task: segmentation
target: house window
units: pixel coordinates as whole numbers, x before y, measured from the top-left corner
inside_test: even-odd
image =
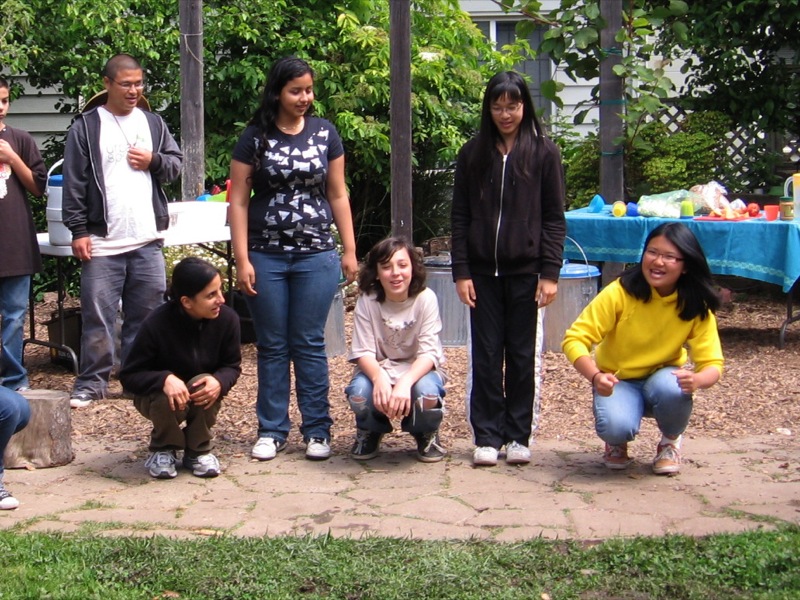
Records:
[[[552,65],[548,55],[540,55],[535,59],[529,59],[514,66],[515,70],[526,75],[529,79],[529,88],[537,111],[541,111],[546,119],[551,114],[551,102],[541,96],[541,82],[551,79]],[[475,20],[476,25],[498,48],[515,42],[517,38],[515,28],[518,21],[492,20]],[[537,48],[542,40],[544,28],[537,28],[528,37],[528,41],[532,49]]]

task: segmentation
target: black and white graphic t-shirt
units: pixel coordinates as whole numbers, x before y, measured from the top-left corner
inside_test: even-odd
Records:
[[[248,211],[248,239],[251,250],[270,252],[316,252],[335,248],[330,229],[332,214],[326,195],[326,184],[329,161],[342,156],[344,151],[341,139],[331,122],[317,117],[306,116],[304,130],[294,136],[277,131],[268,136],[266,148],[262,148],[260,129],[255,126],[249,125],[236,144],[232,155],[235,160],[248,164],[254,164],[254,157],[258,156],[261,167],[253,173],[253,192]]]

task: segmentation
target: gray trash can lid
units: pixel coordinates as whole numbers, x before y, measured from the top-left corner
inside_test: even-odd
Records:
[[[588,278],[600,276],[600,272],[598,268],[594,266],[581,263],[565,263],[560,271],[560,279]]]
[[[437,255],[428,256],[423,258],[423,265],[430,267],[451,267],[451,258],[450,254],[441,254]]]

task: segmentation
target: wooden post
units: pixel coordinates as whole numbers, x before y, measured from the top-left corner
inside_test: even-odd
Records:
[[[621,139],[624,134],[622,114],[625,110],[622,79],[613,72],[613,67],[621,63],[622,46],[614,39],[622,24],[622,0],[607,0],[600,3],[602,17],[605,21],[606,25],[600,34],[601,50],[604,56],[600,65],[600,105],[599,109],[600,125],[601,169],[601,194],[608,204],[623,199],[623,168],[624,160],[622,143],[614,140]]]
[[[204,122],[203,31],[203,5],[202,0],[179,0],[180,41],[181,144],[184,156],[182,172],[182,200],[193,200],[203,192],[205,179],[204,168]]]
[[[410,54],[410,0],[390,0],[390,103],[391,155],[390,159],[391,175],[391,195],[392,235],[403,236],[413,242],[412,207],[411,79]]]
[[[600,193],[607,203],[624,199],[624,146],[618,140],[622,139],[624,132],[623,114],[625,110],[625,101],[622,79],[613,72],[613,67],[621,62],[622,45],[614,39],[622,25],[622,0],[603,0],[600,4],[601,16],[606,24],[600,34],[601,51],[604,55],[600,65],[600,105],[599,109],[600,127]],[[623,263],[604,263],[601,282],[605,285],[617,277],[624,267]]]

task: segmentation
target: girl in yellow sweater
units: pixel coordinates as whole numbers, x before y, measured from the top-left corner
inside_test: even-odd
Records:
[[[714,313],[720,305],[704,253],[693,233],[681,222],[668,222],[653,230],[646,240],[641,261],[605,288],[582,312],[566,333],[562,347],[568,359],[592,385],[596,432],[605,443],[604,464],[611,469],[625,469],[630,463],[626,445],[637,436],[642,417],[654,417],[662,434],[653,465],[655,474],[677,473],[681,464],[681,435],[686,428],[691,413],[694,391],[714,386],[722,374],[723,357]],[[687,365],[687,359],[691,359],[693,367]]]

